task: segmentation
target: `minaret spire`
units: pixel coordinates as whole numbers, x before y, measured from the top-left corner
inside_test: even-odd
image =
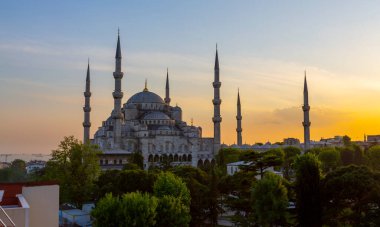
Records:
[[[309,117],[309,111],[310,109],[308,97],[308,91],[306,75],[306,71],[305,69],[304,85],[304,89],[303,93],[304,103],[302,107],[304,114],[304,119],[303,123],[304,131],[304,151],[307,151],[309,148],[310,150],[310,127],[311,123]]]
[[[169,78],[168,73],[168,69],[167,67],[167,71],[166,84],[165,91],[166,91],[165,95],[165,99],[164,100],[167,105],[170,105],[170,101],[171,101],[170,97],[169,86]]]
[[[237,117],[236,115],[237,122],[237,126],[236,130],[237,134],[237,144],[238,146],[242,146],[242,127],[241,123],[242,117],[241,112],[241,108],[240,97],[239,90],[238,88],[237,105]]]
[[[121,100],[123,96],[123,93],[121,89],[121,81],[123,77],[124,73],[121,70],[121,63],[122,57],[121,53],[120,40],[119,29],[118,31],[118,36],[116,52],[115,59],[115,70],[113,74],[115,81],[115,89],[113,93],[112,93],[114,100],[114,108],[112,113],[112,117],[114,120],[113,132],[114,134],[114,146],[115,148],[119,148],[121,143],[121,127],[123,116],[122,112],[121,111]]]
[[[220,106],[221,102],[220,95],[220,91],[221,83],[219,79],[219,69],[218,50],[216,45],[215,65],[214,68],[214,81],[212,85],[213,85],[214,91],[214,99],[212,100],[214,107],[214,115],[212,119],[212,120],[214,124],[214,142],[213,149],[215,155],[218,151],[219,151],[221,143],[221,135],[220,124],[222,120],[220,113]]]
[[[86,78],[86,86],[84,94],[85,100],[85,106],[83,107],[84,115],[84,120],[83,124],[84,130],[83,139],[83,143],[86,143],[90,141],[90,126],[91,128],[90,115],[91,110],[90,103],[90,99],[91,95],[90,88],[90,72],[89,59],[88,61],[87,73]]]

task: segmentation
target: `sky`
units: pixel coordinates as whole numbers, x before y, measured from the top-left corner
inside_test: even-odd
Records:
[[[316,140],[346,134],[355,140],[362,140],[365,134],[380,134],[380,23],[380,1],[331,0],[313,1],[252,1],[203,0],[185,1],[166,0],[160,1],[42,1],[0,1],[0,153],[50,153],[65,136],[73,135],[82,140],[85,78],[88,57],[90,59],[92,96],[91,101],[91,136],[110,114],[113,107],[112,93],[114,88],[113,70],[118,27],[120,30],[124,77],[121,85],[124,93],[123,104],[132,95],[142,90],[147,78],[149,90],[164,97],[166,69],[169,69],[172,104],[178,104],[183,109],[183,119],[189,123],[193,117],[194,124],[202,127],[204,137],[213,137],[212,84],[216,42],[218,46],[220,67],[221,89],[222,141],[230,145],[236,142],[236,107],[237,89],[241,90],[243,143],[270,142],[282,141],[286,137],[295,137],[303,140],[302,113],[302,97],[304,73],[306,69],[309,91],[311,130],[311,139]]]

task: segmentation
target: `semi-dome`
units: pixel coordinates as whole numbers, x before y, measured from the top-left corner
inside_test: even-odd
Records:
[[[152,111],[154,112],[150,112],[146,114],[145,115],[143,118],[145,120],[170,120],[169,115],[168,117],[165,113],[157,111]]]
[[[158,95],[152,92],[144,90],[144,91],[137,93],[130,98],[129,99],[127,102],[127,104],[132,104],[132,103],[136,104],[147,103],[159,103],[164,104],[164,102],[162,98]]]

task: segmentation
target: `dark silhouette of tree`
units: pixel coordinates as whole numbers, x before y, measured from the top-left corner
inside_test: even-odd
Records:
[[[295,162],[296,176],[295,188],[296,196],[296,205],[298,220],[300,226],[309,226],[307,227],[321,226],[321,215],[320,192],[320,164],[318,158],[313,154],[309,153],[302,156],[297,157]]]

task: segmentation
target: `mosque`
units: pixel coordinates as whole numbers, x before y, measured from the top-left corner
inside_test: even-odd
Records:
[[[115,82],[115,88],[112,94],[114,101],[114,107],[110,115],[95,132],[93,139],[90,139],[90,114],[91,110],[90,103],[91,92],[90,87],[90,64],[87,68],[86,87],[84,94],[85,99],[84,112],[84,136],[83,141],[98,145],[101,149],[100,162],[102,169],[120,169],[128,162],[134,152],[140,153],[143,157],[143,164],[145,169],[154,166],[159,166],[163,163],[169,163],[173,165],[190,165],[196,167],[207,167],[215,164],[215,156],[221,148],[227,146],[221,144],[221,135],[220,90],[221,84],[219,74],[219,65],[218,52],[216,48],[214,71],[214,80],[212,84],[214,92],[214,97],[212,101],[214,108],[214,113],[212,119],[214,127],[214,137],[210,138],[202,137],[202,127],[189,125],[182,118],[182,109],[178,106],[171,106],[168,70],[166,75],[165,98],[163,99],[157,94],[149,90],[146,81],[144,90],[133,95],[123,105],[122,79],[124,74],[121,68],[122,57],[120,43],[120,37],[118,33],[115,61],[115,70],[113,74]],[[296,145],[305,151],[313,147],[320,146],[316,144],[311,144],[310,137],[309,102],[306,75],[305,71],[303,98],[304,103],[302,107],[304,118],[302,123],[304,130],[304,143]],[[231,145],[241,149],[267,150],[274,147],[267,144],[262,147],[249,146],[242,143],[242,120],[240,96],[238,90],[237,101],[237,119],[236,137],[237,145]]]
[[[165,161],[169,161],[173,165],[209,166],[215,164],[214,157],[220,149],[220,124],[222,119],[220,115],[220,91],[221,83],[219,79],[219,66],[218,53],[216,49],[214,73],[214,81],[212,84],[214,91],[214,98],[212,102],[214,106],[214,115],[212,119],[214,126],[214,138],[208,138],[202,137],[202,128],[197,126],[190,125],[182,119],[182,109],[178,106],[172,106],[171,102],[169,82],[169,73],[167,72],[166,77],[165,98],[149,90],[146,81],[144,90],[133,95],[123,104],[122,79],[124,74],[121,68],[122,56],[120,42],[120,35],[118,35],[115,60],[115,71],[112,73],[115,81],[115,88],[112,94],[114,101],[114,107],[110,115],[95,132],[93,139],[90,139],[90,126],[91,128],[90,115],[91,110],[90,103],[91,92],[90,89],[90,66],[88,63],[86,80],[84,115],[84,136],[83,141],[98,145],[103,153],[100,156],[100,164],[103,169],[121,169],[135,151],[141,153],[144,159],[144,168],[146,169],[152,166],[156,166]]]

